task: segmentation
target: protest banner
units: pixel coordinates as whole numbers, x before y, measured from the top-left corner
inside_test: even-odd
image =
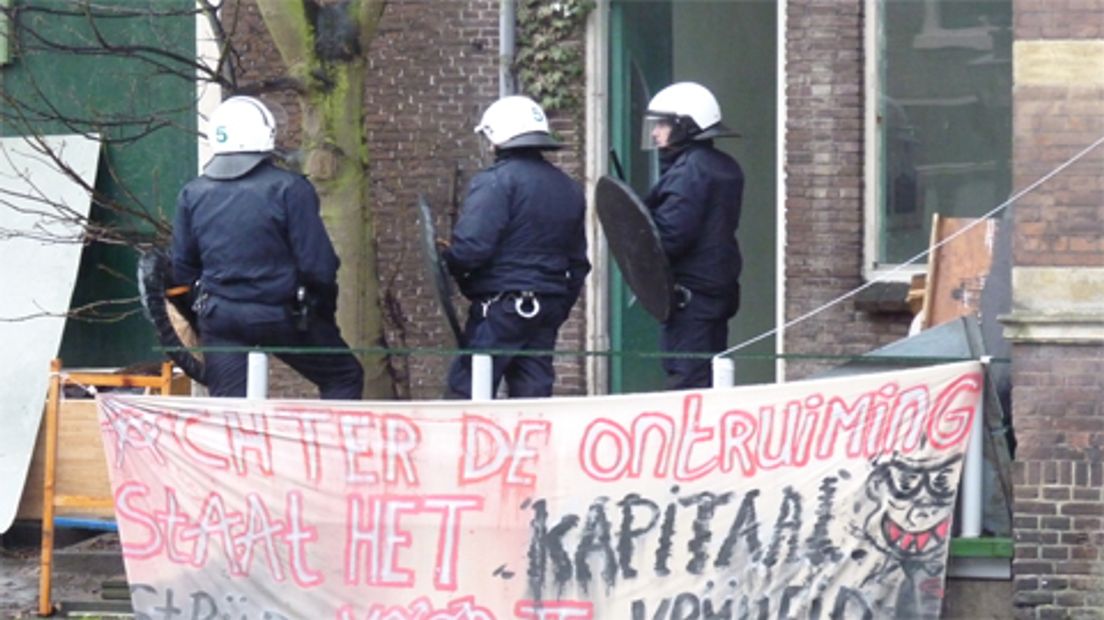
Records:
[[[939,613],[962,457],[984,384],[980,364],[968,362],[904,371],[766,386],[600,397],[492,401],[376,402],[264,401],[101,394],[99,406],[129,584],[137,617],[380,620],[815,618],[931,617]]]

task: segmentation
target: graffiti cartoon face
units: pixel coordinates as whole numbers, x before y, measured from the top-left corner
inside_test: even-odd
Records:
[[[868,538],[883,550],[903,559],[927,557],[941,552],[950,534],[959,470],[959,455],[940,462],[917,462],[895,455],[889,460],[876,465],[867,483],[867,496],[879,503],[867,517],[865,531]]]

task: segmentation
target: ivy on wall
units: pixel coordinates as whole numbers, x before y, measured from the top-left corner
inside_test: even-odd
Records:
[[[595,0],[517,0],[517,24],[514,69],[523,92],[538,101],[547,112],[558,111],[572,112],[580,109],[582,90],[579,86],[583,81],[585,69],[584,45],[579,35],[585,26],[587,16],[595,7]]]

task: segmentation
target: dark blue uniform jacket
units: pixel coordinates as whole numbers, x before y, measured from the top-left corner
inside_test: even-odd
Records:
[[[585,219],[585,199],[581,186],[534,150],[511,150],[500,152],[498,162],[474,176],[453,232],[450,247],[443,255],[465,296],[474,299],[499,293],[531,291],[542,294],[565,296],[569,308],[578,296],[590,267],[586,254]]]
[[[201,176],[187,183],[179,194],[174,228],[173,251],[174,281],[189,284],[199,280],[205,293],[232,300],[275,305],[292,304],[298,285],[306,285],[331,304],[336,296],[336,277],[339,261],[321,220],[319,200],[313,187],[305,178],[267,162],[259,165],[245,176],[230,180],[216,180]]]
[[[645,204],[651,211],[676,282],[696,293],[716,297],[725,297],[733,293],[742,269],[742,259],[736,235],[740,217],[744,179],[742,170],[735,160],[708,142],[693,142],[677,155],[645,199]]]

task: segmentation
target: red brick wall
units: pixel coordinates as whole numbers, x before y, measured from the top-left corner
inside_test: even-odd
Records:
[[[1014,254],[1015,263],[1020,266],[1104,266],[1104,152],[1104,148],[1099,148],[1016,202],[1014,212],[1017,232]],[[1104,88],[1072,90],[1065,86],[1030,85],[1017,88],[1014,113],[1015,187],[1026,187],[1064,163],[1096,139],[1104,135]]]
[[[863,284],[862,253],[864,219],[864,192],[863,1],[814,0],[790,0],[787,13],[787,93],[788,100],[786,174],[787,243],[786,262],[786,318],[792,320]],[[907,333],[908,316],[870,314],[857,310],[852,301],[845,301],[786,331],[786,349],[788,353],[825,356],[861,354],[902,337]],[[821,362],[790,362],[788,378],[797,378],[836,362],[827,359]]]
[[[378,36],[372,43],[366,93],[366,122],[371,153],[372,192],[382,280],[388,293],[392,313],[387,336],[391,346],[428,349],[455,348],[423,270],[414,211],[418,192],[424,194],[434,211],[440,236],[447,236],[472,175],[481,167],[479,144],[472,130],[485,106],[498,96],[497,0],[438,2],[430,0],[408,0],[388,3]],[[407,370],[413,395],[425,398],[440,397],[449,357],[429,354],[397,358]],[[455,302],[463,321],[466,305],[457,296]]]
[[[440,236],[447,236],[465,194],[468,181],[489,160],[481,157],[479,142],[472,130],[483,110],[498,97],[498,0],[393,0],[387,3],[377,35],[370,45],[365,111],[372,183],[371,210],[375,220],[381,281],[384,286],[388,344],[397,349],[420,349],[418,353],[394,356],[404,396],[433,399],[442,393],[449,356],[440,351],[455,348],[423,268],[415,217],[417,194],[423,193],[433,208]],[[235,41],[243,55],[244,83],[277,76],[281,70],[278,54],[271,45],[255,7],[256,0],[239,0],[241,10],[223,21],[235,28]],[[582,118],[558,118],[551,113],[554,128],[567,142],[581,148],[568,150],[552,158],[576,178],[582,180]],[[582,393],[585,389],[583,359],[561,358],[557,360],[557,393]],[[561,332],[560,349],[580,349],[584,341],[582,299]],[[314,391],[283,369],[274,375],[272,395],[311,395]],[[281,139],[288,146],[295,147],[298,119],[294,96],[285,95],[290,130]],[[457,296],[455,301],[463,319],[468,304]],[[235,8],[226,8],[223,16],[234,14]]]
[[[1021,461],[1086,460],[1097,462],[1104,460],[1104,358],[1097,344],[1075,345],[1051,345],[1018,345],[1013,365],[1014,380],[1015,426],[1017,437],[1017,459]],[[1104,517],[1104,505],[1099,511]]]
[[[1104,39],[1104,19],[1102,15],[1104,4],[1099,0],[1014,0],[1015,36],[1017,40],[1046,39]]]
[[[1015,471],[1014,539],[1015,555],[1013,564],[1016,613],[1018,618],[1104,617],[1104,469],[1104,343],[1068,344],[1024,341],[1013,346],[1013,417],[1018,444]],[[1104,147],[1093,153],[1015,203],[1014,267],[1018,268],[1075,268],[1104,266]],[[1077,79],[1051,84],[1043,80],[1025,80],[1014,88],[1014,184],[1018,188],[1032,184],[1104,134],[1104,91],[1098,78],[1094,85]],[[1104,0],[1014,0],[1016,43],[1033,45],[1104,40]],[[1034,307],[1045,307],[1047,300],[1034,299],[1031,291],[1015,291]],[[1025,65],[1039,61],[1037,57],[1016,58]]]
[[[1014,422],[1018,443],[1014,475],[1015,496],[1013,515],[1015,553],[1013,565],[1016,613],[1019,618],[1099,617],[1104,614],[1104,468],[1104,363],[1099,344],[1085,345],[1017,345],[1014,352],[1013,375]]]
[[[1014,590],[1018,616],[1024,618],[1099,617],[1084,609],[1082,617],[1068,613],[1077,608],[1098,607],[1104,604],[1101,579],[1093,568],[1100,560],[1101,531],[1102,523],[1099,507],[1102,500],[1101,488],[1104,484],[1104,465],[1098,462],[1047,461],[1017,462],[1014,481],[1017,485],[1014,524],[1017,529]]]

